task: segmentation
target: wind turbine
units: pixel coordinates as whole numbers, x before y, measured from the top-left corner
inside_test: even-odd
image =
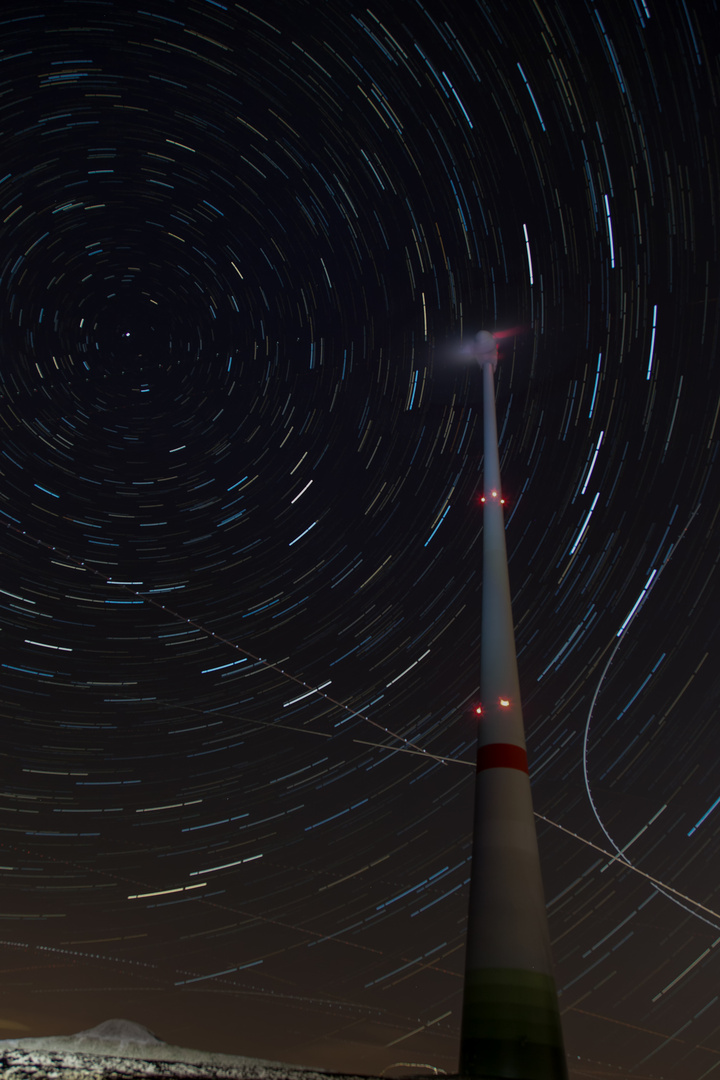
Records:
[[[498,357],[497,338],[508,335],[480,331],[462,354],[477,361],[483,372],[484,447],[481,705],[478,709],[478,738],[474,830],[459,1073],[465,1077],[504,1078],[508,1080],[568,1080],[530,788],[511,606],[496,425],[494,375]]]

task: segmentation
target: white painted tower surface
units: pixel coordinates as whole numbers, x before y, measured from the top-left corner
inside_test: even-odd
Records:
[[[483,330],[475,338],[470,355],[480,363],[483,373],[484,429],[484,496],[481,688],[481,712],[479,716],[474,833],[459,1073],[465,1077],[502,1078],[506,1080],[567,1080],[567,1070],[553,969],[528,770],[510,596],[496,426],[494,380],[498,346],[491,334]]]

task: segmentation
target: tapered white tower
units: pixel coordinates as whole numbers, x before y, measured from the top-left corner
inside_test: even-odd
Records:
[[[566,1080],[567,1074],[531,797],[518,676],[507,562],[495,409],[494,374],[498,348],[492,334],[482,331],[476,336],[470,355],[480,363],[483,374],[484,424],[484,497],[481,687],[482,710],[479,716],[474,833],[460,1059],[461,1076],[521,1080]]]

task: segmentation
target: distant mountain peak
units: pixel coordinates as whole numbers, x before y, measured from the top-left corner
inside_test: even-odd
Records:
[[[161,1045],[163,1041],[159,1039],[144,1025],[128,1020],[115,1018],[107,1020],[90,1029],[84,1030],[75,1034],[72,1038],[93,1039],[108,1041],[127,1042]]]

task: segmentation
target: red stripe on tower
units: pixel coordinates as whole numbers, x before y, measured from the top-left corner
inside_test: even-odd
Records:
[[[493,743],[479,747],[477,757],[477,772],[492,768],[512,768],[528,774],[528,762],[526,750],[517,745],[506,743]]]

